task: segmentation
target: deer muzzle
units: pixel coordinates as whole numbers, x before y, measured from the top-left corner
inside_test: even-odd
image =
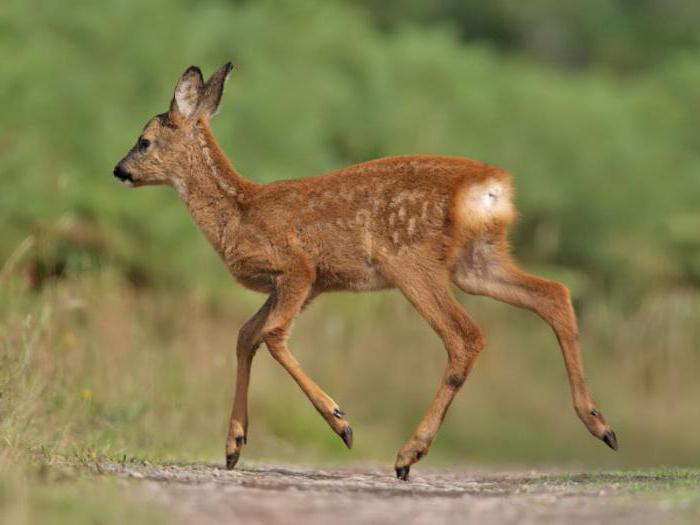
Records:
[[[134,181],[132,175],[121,166],[121,164],[117,164],[113,171],[113,175],[123,183],[128,186],[133,186]]]

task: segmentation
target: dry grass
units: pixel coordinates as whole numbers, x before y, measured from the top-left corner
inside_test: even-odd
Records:
[[[263,298],[235,290],[216,301],[193,292],[183,296],[133,291],[107,272],[97,276],[58,283],[37,294],[24,293],[19,283],[9,283],[2,289],[1,373],[2,403],[1,438],[10,449],[66,455],[88,451],[99,456],[188,461],[219,459],[232,390],[234,341],[237,327],[254,311]],[[507,464],[578,463],[600,467],[695,463],[698,459],[695,439],[698,425],[693,400],[698,398],[700,387],[693,377],[697,367],[698,297],[680,292],[649,299],[627,316],[603,304],[589,305],[581,319],[588,379],[600,405],[620,436],[622,450],[616,456],[589,436],[573,414],[558,350],[549,329],[532,315],[483,299],[461,298],[487,334],[488,347],[452,409],[430,456],[437,462],[482,462]],[[445,359],[437,338],[396,293],[326,296],[317,301],[298,322],[290,345],[310,374],[343,406],[355,428],[357,447],[350,456],[286,375],[262,349],[255,361],[251,399],[251,431],[245,458],[299,461],[391,460],[402,439],[408,436],[435,390]]]

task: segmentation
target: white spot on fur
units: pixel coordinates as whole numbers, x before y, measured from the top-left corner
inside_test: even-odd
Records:
[[[412,237],[415,232],[416,223],[416,219],[413,217],[409,219],[408,226],[408,233],[409,237]]]
[[[423,202],[421,213],[421,219],[425,220],[427,217],[428,207],[429,203],[427,200]]]

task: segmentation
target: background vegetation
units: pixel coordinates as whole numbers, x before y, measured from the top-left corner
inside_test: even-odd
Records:
[[[621,452],[613,456],[587,434],[570,409],[563,368],[553,336],[537,318],[488,301],[459,296],[487,333],[488,348],[450,414],[428,461],[438,465],[466,462],[613,466],[698,463],[697,383],[700,290],[700,134],[700,56],[697,2],[553,1],[242,1],[56,2],[10,0],[0,5],[0,101],[0,439],[0,470],[13,471],[0,486],[0,503],[36,476],[37,465],[90,462],[93,458],[189,461],[220,459],[233,376],[233,344],[237,328],[264,299],[239,289],[192,224],[177,197],[166,189],[125,190],[112,181],[111,168],[131,145],[148,118],[166,108],[177,76],[192,62],[209,72],[230,58],[237,65],[213,128],[237,169],[257,182],[311,175],[378,156],[416,152],[464,155],[501,165],[515,174],[521,218],[512,235],[516,254],[528,269],[565,281],[572,289],[581,320],[585,358],[593,393],[620,437]],[[261,350],[253,372],[251,435],[244,460],[318,461],[377,460],[388,464],[428,403],[445,360],[438,341],[396,293],[341,295],[321,298],[297,325],[291,346],[307,369],[344,406],[355,429],[356,448],[350,457],[278,366]],[[27,504],[10,510],[27,516]]]

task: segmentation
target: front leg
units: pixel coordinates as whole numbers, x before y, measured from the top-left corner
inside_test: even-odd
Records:
[[[344,414],[336,402],[321,389],[304,371],[287,346],[287,339],[292,321],[308,301],[312,294],[313,271],[297,271],[292,274],[284,274],[278,277],[275,293],[275,302],[263,328],[262,338],[272,355],[285,369],[292,377],[306,395],[313,405],[330,426],[341,438],[348,448],[351,448],[353,436],[351,427],[345,419]]]
[[[229,426],[228,436],[226,442],[226,468],[230,470],[234,468],[239,458],[242,447],[246,442],[248,425],[247,402],[251,367],[255,351],[262,341],[262,329],[270,313],[274,300],[274,296],[270,296],[256,314],[243,325],[239,331],[237,345],[237,374],[234,401]]]
[[[311,271],[298,274],[284,274],[278,277],[274,291],[263,306],[240,330],[237,347],[237,358],[238,364],[235,396],[226,445],[226,466],[229,470],[234,468],[240,456],[240,452],[247,439],[247,398],[252,360],[256,348],[264,341],[273,357],[287,370],[331,427],[343,440],[349,449],[352,445],[352,429],[344,418],[344,414],[335,401],[308,377],[287,347],[286,340],[291,323],[299,312],[313,297]]]

